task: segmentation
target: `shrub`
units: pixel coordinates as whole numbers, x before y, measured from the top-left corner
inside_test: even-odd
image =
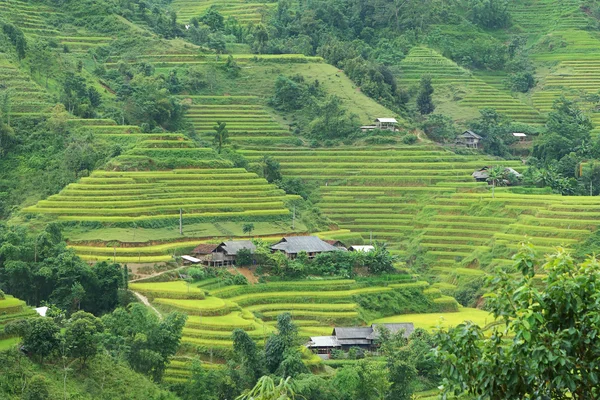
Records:
[[[0,292],[0,300],[4,300],[5,299],[5,295],[3,291],[1,289]]]
[[[417,137],[414,135],[407,135],[403,137],[402,142],[405,144],[409,145],[413,144],[417,141]]]

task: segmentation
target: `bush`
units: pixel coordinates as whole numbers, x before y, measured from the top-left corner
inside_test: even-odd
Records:
[[[417,140],[417,137],[414,135],[407,135],[403,137],[402,142],[405,144],[410,145],[414,144]]]
[[[1,289],[0,291],[0,300],[4,300],[5,298],[5,294]]]

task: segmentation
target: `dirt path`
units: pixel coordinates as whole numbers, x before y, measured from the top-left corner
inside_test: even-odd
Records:
[[[246,277],[248,281],[250,284],[254,284],[258,283],[258,279],[257,278],[252,272],[249,268],[241,267],[238,268],[234,267],[228,267],[229,272],[233,274],[241,274]]]
[[[132,291],[137,298],[146,306],[152,309],[157,315],[160,320],[164,319],[163,318],[162,314],[153,306],[150,303],[146,297],[139,293],[134,291]]]

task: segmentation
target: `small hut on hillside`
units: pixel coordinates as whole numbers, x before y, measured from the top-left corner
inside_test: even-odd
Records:
[[[461,135],[457,137],[456,141],[457,145],[461,145],[466,147],[475,149],[479,148],[479,144],[482,139],[481,136],[469,130],[467,130]]]

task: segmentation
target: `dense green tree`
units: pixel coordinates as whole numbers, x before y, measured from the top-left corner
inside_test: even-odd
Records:
[[[465,323],[449,330],[441,330],[436,337],[438,345],[436,352],[447,392],[460,393],[464,392],[482,399],[547,398],[562,398],[585,399],[598,397],[598,378],[600,349],[595,338],[600,332],[598,296],[600,277],[600,265],[596,259],[590,259],[578,265],[568,253],[561,249],[555,254],[548,257],[545,264],[539,265],[533,246],[523,245],[512,266],[497,271],[488,281],[490,291],[486,306],[501,323],[487,332],[473,323]]]
[[[358,128],[357,117],[353,114],[348,114],[347,110],[343,107],[341,99],[336,96],[329,96],[323,101],[318,101],[314,106],[314,115],[318,116],[308,125],[307,130],[310,136],[322,139],[330,139],[345,138],[356,132]]]
[[[34,375],[27,384],[24,388],[23,393],[23,400],[50,400],[51,398],[49,387],[49,383],[45,376],[41,375]]]
[[[11,43],[15,48],[16,53],[19,60],[25,59],[27,48],[27,41],[25,36],[22,30],[12,24],[0,21],[0,25],[2,26],[2,31],[9,39]]]
[[[235,360],[241,368],[241,373],[242,377],[246,378],[249,387],[255,384],[258,379],[263,375],[264,369],[256,344],[248,334],[243,329],[235,329],[232,334],[234,354]]]
[[[505,28],[511,25],[511,16],[508,10],[509,2],[508,0],[472,0],[469,9],[469,18],[475,23],[484,28],[494,29]]]
[[[449,143],[455,140],[457,133],[457,129],[454,125],[453,120],[449,117],[442,114],[430,114],[422,124],[422,128],[425,133],[431,140],[442,143]]]
[[[433,96],[434,90],[432,84],[432,78],[429,76],[423,76],[421,79],[419,93],[416,100],[417,104],[417,109],[421,115],[426,115],[430,114],[435,110],[435,106],[433,103],[432,94]]]
[[[14,334],[20,336],[22,340],[22,345],[26,352],[36,357],[43,363],[44,359],[54,353],[58,348],[60,339],[59,337],[60,329],[56,323],[50,318],[39,317],[26,320],[19,320],[6,326],[5,331],[10,334]]]
[[[298,82],[282,75],[279,75],[275,82],[275,94],[270,100],[270,104],[275,108],[282,111],[295,111],[303,108],[306,104],[306,99],[305,92],[300,82]]]
[[[161,320],[151,311],[142,304],[134,304],[127,310],[120,308],[116,309],[112,314],[105,315],[102,319],[108,334],[105,339],[105,347],[116,355],[124,357],[133,370],[149,376],[155,381],[160,381],[170,359],[177,352],[182,334],[182,330],[186,320],[186,315],[176,312],[168,314]]]
[[[102,321],[91,314],[80,311],[73,314],[67,324],[64,334],[64,341],[68,348],[68,352],[71,357],[80,359],[82,362],[82,366],[85,366],[87,360],[97,354],[99,350],[101,341],[100,336],[104,329]]]

